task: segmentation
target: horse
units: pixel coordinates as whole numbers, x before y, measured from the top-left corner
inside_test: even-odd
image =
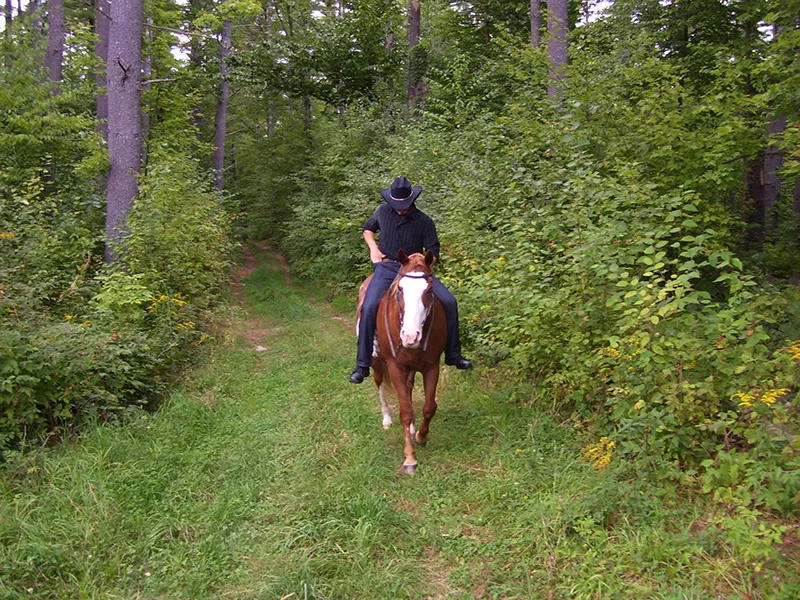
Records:
[[[392,423],[391,411],[387,401],[386,374],[397,394],[404,435],[404,458],[402,472],[408,476],[417,470],[414,443],[424,446],[427,442],[430,422],[437,410],[435,395],[439,377],[441,356],[444,352],[447,334],[445,314],[442,304],[433,294],[433,254],[429,251],[424,255],[417,253],[408,255],[401,249],[397,257],[401,266],[397,277],[381,299],[377,314],[375,349],[371,366],[375,383],[378,389],[384,429],[388,429]],[[422,421],[419,430],[415,431],[415,418],[412,402],[412,393],[416,372],[422,373],[425,398]],[[360,319],[363,299],[372,276],[371,274],[360,286],[356,320]]]

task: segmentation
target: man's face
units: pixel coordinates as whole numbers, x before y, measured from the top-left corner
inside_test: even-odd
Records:
[[[399,210],[395,209],[395,212],[399,215],[405,215],[409,213],[413,210],[413,203],[410,207],[404,210]]]

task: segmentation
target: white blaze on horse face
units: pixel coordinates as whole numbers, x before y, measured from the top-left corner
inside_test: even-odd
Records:
[[[414,272],[409,275],[417,275],[421,277],[404,277],[400,279],[399,287],[403,294],[404,313],[401,325],[400,340],[404,347],[413,349],[418,347],[422,338],[422,330],[426,316],[426,309],[423,302],[423,295],[428,287],[429,280],[422,277],[423,273],[419,272]]]

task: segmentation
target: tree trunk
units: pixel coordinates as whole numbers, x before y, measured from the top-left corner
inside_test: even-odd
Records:
[[[95,78],[97,88],[96,105],[96,114],[98,122],[97,128],[107,142],[108,136],[108,99],[106,87],[106,77],[110,21],[110,0],[96,0],[95,9],[95,32],[98,38],[95,48],[95,53],[102,66],[98,71]]]
[[[392,29],[392,21],[390,20],[387,26],[387,34],[384,43],[384,47],[387,52],[391,52],[393,49],[393,45],[394,41]]]
[[[105,256],[107,262],[114,262],[117,257],[118,244],[123,240],[127,229],[127,218],[138,192],[137,177],[140,166],[141,136],[140,96],[141,46],[143,19],[143,0],[114,0],[111,4],[111,19],[109,41],[107,78],[108,84],[108,144],[110,169],[108,175],[107,198],[106,233],[107,240]]]
[[[6,0],[5,9],[5,36],[8,37],[13,18],[13,9],[12,0]]]
[[[568,50],[567,45],[567,33],[568,21],[567,0],[549,0],[547,25],[548,39],[548,53],[550,64],[548,96],[554,98],[560,95],[563,80],[565,76],[564,70],[567,63]]]
[[[42,34],[41,21],[41,17],[40,12],[41,6],[39,0],[31,0],[27,6],[27,14],[31,16],[31,30],[38,34]]]
[[[267,135],[270,137],[274,136],[276,119],[275,114],[275,101],[273,97],[270,97],[268,101],[267,111]],[[267,27],[265,38],[266,44],[271,44],[272,40],[273,24],[273,11],[271,3],[267,2],[265,6],[265,16]]]
[[[764,232],[765,238],[774,232],[778,225],[777,204],[779,199],[781,186],[780,171],[783,164],[783,151],[773,142],[768,145],[763,162],[763,195]],[[780,119],[771,119],[768,126],[768,139],[772,140],[783,133],[787,124],[786,120]]]
[[[154,36],[153,35],[153,21],[151,17],[146,18],[147,27],[145,33],[148,45],[143,57],[142,76],[144,81],[149,81],[152,77],[152,57]],[[149,106],[142,106],[141,115],[142,120],[141,129],[141,163],[146,173],[148,159],[147,152],[147,143],[149,135],[150,125],[150,117]],[[147,92],[150,88],[150,84],[142,84],[143,92]]]
[[[230,91],[229,86],[229,67],[227,61],[231,51],[232,25],[231,21],[224,21],[221,37],[221,59],[220,66],[221,88],[220,96],[217,106],[215,122],[215,148],[213,160],[215,173],[215,188],[222,192],[224,185],[225,145],[227,112]]]
[[[411,0],[409,8],[407,38],[409,53],[411,57],[411,51],[419,42],[420,36],[421,13],[419,0]],[[407,84],[408,100],[408,106],[412,108],[415,104],[418,87],[418,83],[412,63],[410,61],[409,66],[409,71]]]
[[[312,122],[312,104],[311,97],[308,95],[303,96],[304,120],[304,124],[306,132],[310,131]]]
[[[48,0],[48,44],[46,54],[46,66],[48,73],[49,80],[54,83],[59,83],[62,79],[62,69],[65,38],[64,21],[64,0]]]
[[[530,0],[530,31],[531,43],[533,47],[539,47],[541,40],[541,11],[540,0]]]

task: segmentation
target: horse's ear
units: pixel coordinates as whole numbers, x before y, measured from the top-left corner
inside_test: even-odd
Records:
[[[430,267],[433,263],[435,258],[431,250],[427,250],[425,257],[425,261],[426,265]]]
[[[408,264],[409,260],[408,256],[407,255],[403,249],[399,249],[397,253],[397,258],[399,262],[403,265],[404,265]]]

